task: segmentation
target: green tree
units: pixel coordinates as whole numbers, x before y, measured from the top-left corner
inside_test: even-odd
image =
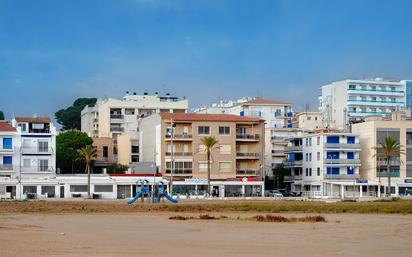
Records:
[[[377,156],[383,156],[385,160],[387,163],[387,172],[388,188],[387,192],[390,197],[391,193],[391,161],[395,158],[405,154],[403,150],[401,149],[403,148],[400,144],[395,138],[391,136],[387,136],[378,146],[374,147],[375,150],[377,150]]]
[[[88,197],[91,198],[90,187],[90,180],[91,166],[93,161],[97,155],[97,153],[96,148],[91,145],[88,145],[83,148],[77,150],[80,156],[79,158],[83,159],[85,162],[86,166],[85,170],[88,176],[88,186],[87,184]]]
[[[0,120],[4,120],[5,119],[4,114],[1,110],[0,112]]]
[[[107,173],[112,174],[126,174],[124,173],[128,170],[129,166],[115,163],[107,167]]]
[[[286,175],[287,171],[284,167],[283,164],[279,164],[274,168],[273,169],[273,181],[275,188],[280,189],[284,187],[284,176]]]
[[[216,138],[213,136],[208,136],[201,139],[202,146],[204,144],[207,157],[207,176],[208,180],[207,191],[207,196],[210,196],[210,170],[211,152],[213,148],[217,147],[218,142]]]
[[[81,149],[89,145],[92,145],[93,141],[86,133],[75,130],[70,130],[60,133],[56,138],[56,153],[57,165],[60,169],[60,173],[74,173],[74,170],[82,169],[83,164],[76,162],[80,156],[77,150]]]
[[[96,103],[97,99],[95,98],[78,98],[78,99],[74,101],[73,105],[65,109],[61,109],[55,113],[55,116],[57,121],[61,126],[62,124],[62,130],[66,130],[75,129],[80,130],[81,128],[81,112],[85,106],[90,105],[88,106],[92,106]]]

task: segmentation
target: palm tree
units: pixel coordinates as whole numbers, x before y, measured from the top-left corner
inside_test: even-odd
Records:
[[[218,143],[217,139],[213,136],[208,136],[201,139],[201,141],[202,145],[206,148],[205,149],[207,156],[207,175],[208,179],[207,194],[208,198],[210,195],[210,166],[211,154],[211,150],[216,147]]]
[[[384,142],[378,144],[380,145],[377,146],[373,148],[379,152],[380,152],[379,155],[383,156],[387,163],[387,174],[388,186],[388,190],[387,192],[390,197],[391,193],[391,161],[393,158],[404,154],[402,147],[398,141],[393,137],[392,136],[389,136],[385,137]]]
[[[90,189],[90,173],[92,161],[94,160],[97,155],[96,149],[95,147],[91,145],[87,145],[87,146],[77,150],[80,156],[79,158],[83,159],[85,162],[86,166],[85,170],[88,175],[88,184],[87,189],[88,193],[88,197],[91,198]]]

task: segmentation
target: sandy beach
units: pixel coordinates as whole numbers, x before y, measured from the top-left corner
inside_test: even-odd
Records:
[[[90,214],[17,214],[13,213],[0,215],[0,248],[2,257],[15,256],[172,256],[178,257],[193,256],[309,256],[372,256],[376,257],[385,256],[410,257],[412,250],[412,215],[358,214],[325,214],[326,223],[263,223],[254,221],[236,220],[236,217],[250,217],[256,213],[225,213],[219,212],[218,215],[227,215],[235,219],[221,220],[168,220],[177,213],[163,212],[141,212],[135,213]],[[282,214],[282,216],[292,216],[301,217],[310,214]],[[186,212],[181,215],[192,215]]]

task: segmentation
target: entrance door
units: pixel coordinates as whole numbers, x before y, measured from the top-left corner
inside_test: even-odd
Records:
[[[61,187],[60,185],[60,198],[64,198],[65,196],[64,192],[65,194],[65,188],[63,184]]]

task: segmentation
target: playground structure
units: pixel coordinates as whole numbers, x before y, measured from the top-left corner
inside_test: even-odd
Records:
[[[152,190],[150,190],[149,181],[147,180],[140,180],[140,179],[136,181],[136,195],[128,201],[129,206],[130,205],[134,203],[140,198],[143,203],[145,197],[150,197],[151,195],[151,203],[159,203],[161,199],[167,198],[165,199],[167,199],[173,203],[177,203],[177,200],[170,196],[165,190],[165,186],[162,181],[152,185]]]

